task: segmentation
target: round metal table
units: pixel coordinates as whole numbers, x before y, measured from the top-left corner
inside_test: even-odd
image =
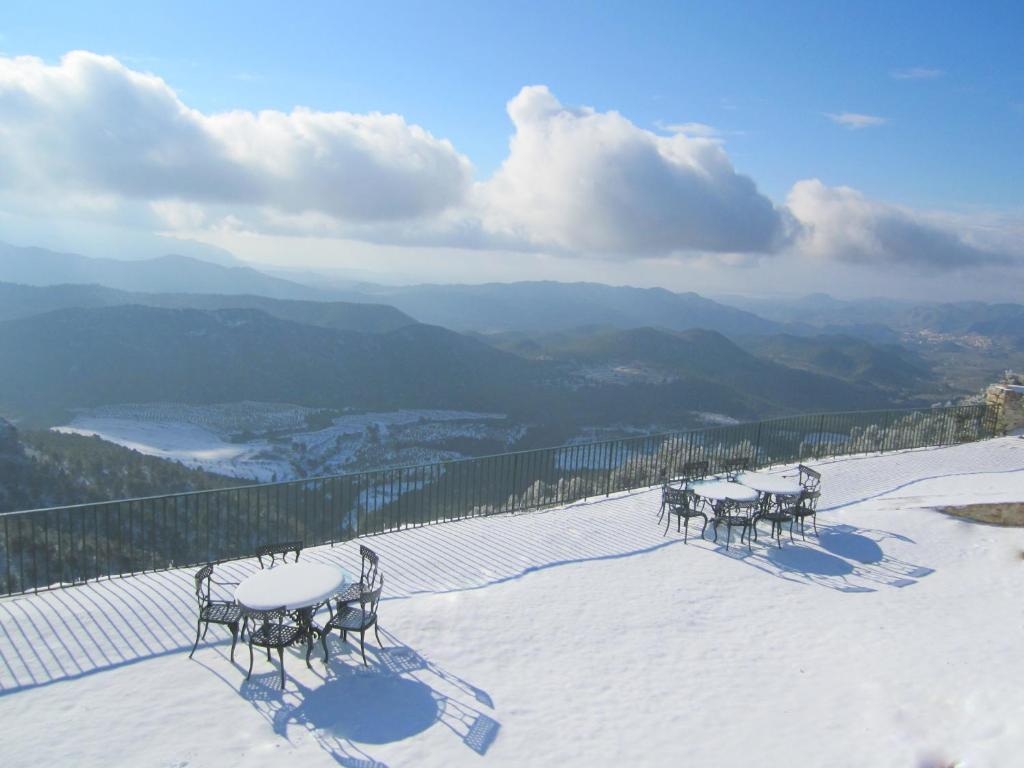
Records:
[[[705,480],[692,483],[688,486],[697,496],[716,502],[722,502],[728,500],[742,502],[753,502],[759,499],[758,491],[746,485],[727,480]]]
[[[310,609],[323,603],[354,580],[351,574],[339,566],[324,563],[308,562],[287,563],[258,571],[245,579],[236,588],[234,594],[236,602],[251,609],[262,610],[284,607],[289,610]]]
[[[736,482],[761,492],[778,496],[797,496],[802,492],[803,488],[797,479],[783,477],[754,472],[742,472],[737,475]]]

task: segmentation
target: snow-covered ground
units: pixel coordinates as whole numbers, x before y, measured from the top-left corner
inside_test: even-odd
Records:
[[[69,424],[55,427],[54,431],[95,436],[146,454],[180,462],[188,466],[230,476],[266,482],[354,471],[385,466],[410,465],[462,458],[464,454],[445,448],[450,439],[493,440],[509,449],[525,432],[525,426],[513,424],[501,414],[435,410],[351,413],[329,418],[329,426],[310,430],[308,421],[329,412],[287,404],[246,402],[205,405],[170,403],[129,404],[82,410]]]
[[[657,524],[658,491],[624,494],[546,511],[449,523],[375,537],[366,542],[379,551],[388,584],[380,612],[384,649],[369,641],[370,668],[364,669],[353,646],[331,641],[331,662],[306,669],[298,652],[287,655],[288,685],[281,691],[276,665],[257,657],[251,682],[245,680],[246,649],[229,662],[227,633],[215,627],[192,661],[186,659],[194,633],[190,570],[163,572],[0,601],[0,754],[3,766],[236,766],[666,765],[713,766],[1006,766],[1020,764],[1024,743],[1024,653],[1024,610],[1020,598],[1024,530],[980,525],[935,512],[932,507],[969,502],[1024,500],[1024,440],[1006,438],[955,447],[819,462],[824,481],[819,536],[773,548],[765,535],[752,551],[681,537]],[[357,566],[356,543],[305,551],[302,557]],[[238,579],[256,568],[248,561],[218,566],[222,579]]]

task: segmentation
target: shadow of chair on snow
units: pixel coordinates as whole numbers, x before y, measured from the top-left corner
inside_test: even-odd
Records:
[[[484,755],[498,735],[500,724],[478,708],[477,704],[494,707],[487,693],[426,659],[413,649],[399,642],[392,633],[381,630],[389,645],[378,649],[367,648],[372,664],[365,668],[351,645],[334,636],[329,637],[329,663],[322,677],[322,684],[312,687],[305,686],[297,679],[289,678],[288,686],[283,692],[276,672],[255,675],[239,687],[239,693],[269,720],[276,734],[286,738],[289,725],[296,724],[308,730],[340,766],[384,766],[368,755],[364,748],[397,742],[417,735],[439,723],[449,730],[476,754]],[[454,691],[447,694],[434,686],[441,686]]]
[[[885,531],[858,528],[845,524],[831,524],[819,521],[819,535],[793,542],[785,541],[781,549],[763,541],[750,552],[745,546],[726,550],[724,546],[713,546],[716,552],[787,580],[810,583],[849,593],[874,592],[880,587],[901,588],[916,584],[918,580],[934,572],[932,568],[914,564],[887,554],[880,543],[889,538],[912,544],[912,539]]]

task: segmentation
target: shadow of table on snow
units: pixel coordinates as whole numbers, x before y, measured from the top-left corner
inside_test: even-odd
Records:
[[[914,544],[908,537],[886,531],[857,528],[846,524],[830,524],[819,521],[819,535],[808,534],[806,541],[800,538],[793,541],[785,540],[781,549],[763,539],[750,551],[745,545],[727,550],[722,544],[713,544],[713,551],[787,580],[810,583],[849,593],[863,593],[876,591],[880,587],[902,588],[916,584],[918,580],[933,573],[934,569],[898,558],[885,552],[881,544],[888,539]]]
[[[438,724],[448,728],[468,749],[483,756],[497,737],[501,725],[478,708],[477,704],[493,707],[490,696],[484,691],[431,662],[388,632],[382,632],[392,645],[368,651],[372,659],[370,667],[364,667],[352,647],[334,636],[330,636],[330,662],[319,685],[310,687],[292,678],[283,692],[277,671],[257,675],[241,684],[238,692],[269,720],[276,734],[286,738],[289,725],[296,724],[310,731],[319,744],[342,766],[379,767],[384,765],[367,754],[364,747],[393,743],[413,737]]]

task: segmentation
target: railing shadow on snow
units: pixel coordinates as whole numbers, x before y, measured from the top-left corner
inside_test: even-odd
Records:
[[[383,602],[385,620],[388,607],[417,594],[454,592],[486,587],[566,564],[631,557],[683,543],[681,537],[664,536],[664,525],[655,523],[660,497],[658,488],[577,502],[562,508],[460,521],[360,539],[377,551],[388,574],[388,593]],[[186,653],[194,641],[196,609],[191,568],[89,582],[75,588],[0,600],[0,695],[118,668],[154,657]],[[775,548],[762,529],[761,541],[750,555],[745,546],[732,546],[727,555],[780,578],[806,582],[847,592],[865,592],[885,586],[908,586],[932,571],[925,566],[901,560],[885,552],[885,539],[907,539],[893,532],[856,529],[842,523],[840,510],[865,499],[861,480],[828,483],[827,475],[819,523],[822,537]],[[865,474],[875,486],[865,498],[873,499],[936,476],[929,451],[916,451],[899,458],[898,466],[884,478],[865,464]],[[1017,453],[1007,453],[1004,465],[990,457],[966,453],[938,477],[1021,472]],[[338,563],[353,573],[360,572],[357,542],[303,551],[302,559]],[[258,567],[254,560],[237,560],[216,565],[215,579],[238,582]],[[204,644],[227,645],[227,633],[215,626]],[[690,545],[725,553],[725,548],[691,539]]]

